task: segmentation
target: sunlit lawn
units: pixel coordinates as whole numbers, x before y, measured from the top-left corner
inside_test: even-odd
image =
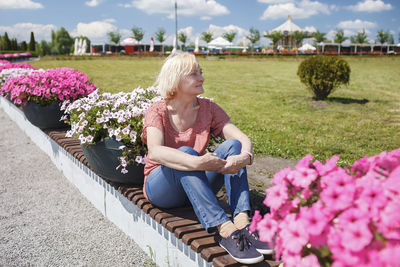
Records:
[[[323,160],[335,154],[340,156],[342,164],[349,164],[366,155],[375,155],[385,150],[389,151],[400,147],[400,57],[347,57],[352,72],[349,86],[337,89],[326,102],[316,102],[312,100],[311,95],[300,82],[296,74],[301,58],[284,58],[225,60],[215,60],[199,59],[206,80],[204,86],[206,90],[205,96],[212,98],[226,110],[235,124],[251,137],[256,154],[268,155],[293,159],[298,159],[309,153],[319,160]],[[71,67],[87,73],[92,81],[103,91],[117,92],[131,90],[139,86],[146,87],[152,85],[163,62],[160,58],[150,59],[127,57],[120,59],[67,60],[45,59],[31,64],[42,68]]]

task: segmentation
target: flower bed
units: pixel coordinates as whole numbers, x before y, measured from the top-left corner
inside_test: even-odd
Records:
[[[70,115],[70,119],[66,121],[71,125],[71,130],[67,133],[67,137],[71,137],[78,138],[82,144],[94,144],[108,137],[122,142],[125,146],[121,147],[123,151],[120,161],[121,165],[115,167],[120,168],[123,173],[127,172],[127,165],[134,162],[144,164],[144,156],[147,150],[140,137],[143,127],[143,121],[144,115],[147,109],[153,102],[158,100],[156,88],[150,87],[146,89],[138,88],[129,93],[122,92],[115,94],[106,93],[100,94],[97,90],[85,98],[79,99],[72,103],[66,101],[61,109],[65,109],[65,113]]]
[[[4,69],[1,71],[0,72],[0,87],[2,87],[6,80],[10,78],[14,78],[19,77],[25,75],[29,75],[33,74],[37,72],[44,72],[44,70],[42,69],[37,70],[28,68],[10,68],[8,69]]]
[[[51,69],[41,72],[36,72],[30,75],[25,75],[14,78],[7,79],[0,91],[1,95],[9,94],[12,101],[17,104],[25,104],[29,101],[32,101],[40,105],[44,106],[54,102],[62,102],[66,100],[74,101],[76,99],[86,96],[97,88],[88,79],[87,75],[79,71],[68,68],[59,68],[57,69]]]
[[[294,170],[287,168],[276,173],[272,181],[273,186],[266,190],[266,196],[264,204],[270,207],[271,213],[261,216],[257,210],[252,222],[251,231],[258,230],[260,235],[260,239],[274,244],[277,260],[281,257],[286,266],[398,266],[400,259],[400,148],[389,153],[383,152],[377,156],[363,158],[355,163],[349,169],[338,167],[336,163],[339,157],[334,156],[324,164],[318,161],[312,162],[313,157],[309,155],[300,160]]]
[[[0,65],[0,72],[5,69],[21,68],[30,69],[37,69],[31,65],[27,63],[9,63],[8,61],[4,61],[4,59]]]

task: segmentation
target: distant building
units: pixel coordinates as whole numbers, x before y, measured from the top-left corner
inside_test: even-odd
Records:
[[[301,46],[302,46],[302,41],[301,43],[296,45],[296,41],[293,37],[294,32],[299,31],[297,32],[302,32],[305,34],[305,38],[312,38],[312,35],[313,31],[306,30],[301,28],[292,22],[292,18],[289,14],[287,21],[281,25],[271,30],[267,31],[263,31],[263,35],[266,35],[275,32],[281,32],[283,35],[283,39],[279,40],[277,46],[284,49],[288,51],[292,51],[293,48],[297,48]]]

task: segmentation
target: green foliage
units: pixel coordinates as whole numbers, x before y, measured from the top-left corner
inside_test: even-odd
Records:
[[[50,47],[46,41],[45,40],[41,40],[41,43],[40,41],[38,52],[40,56],[42,56],[49,55],[50,53]]]
[[[5,51],[10,50],[11,50],[11,42],[8,36],[7,32],[5,32],[1,39],[1,50]]]
[[[72,47],[74,42],[73,38],[71,38],[68,32],[65,28],[61,27],[55,34],[55,45],[56,51],[60,54],[69,54],[71,50],[71,45]]]
[[[281,32],[278,31],[274,32],[270,32],[267,34],[263,36],[267,38],[268,38],[272,41],[274,49],[276,49],[278,41],[279,42],[283,37],[283,33]]]
[[[20,46],[20,50],[23,51],[27,51],[28,47],[27,43],[25,42],[27,41],[22,41]]]
[[[28,47],[29,51],[35,51],[35,47],[36,43],[35,41],[34,34],[35,33],[31,32],[30,37],[29,45]]]
[[[327,40],[326,36],[325,38],[326,33],[320,32],[318,29],[317,31],[312,34],[312,35],[315,39],[315,43],[317,43],[326,42]]]
[[[187,40],[187,36],[185,32],[181,31],[178,33],[178,39],[182,44],[184,48]],[[183,48],[182,49],[183,51]]]
[[[223,38],[224,38],[228,41],[232,43],[234,39],[236,36],[237,32],[235,31],[229,31],[231,32],[226,32],[223,34]]]
[[[155,32],[156,40],[160,42],[161,44],[166,40],[165,38],[165,34],[166,32],[164,28],[160,28],[156,31],[158,32]]]
[[[344,30],[342,29],[336,29],[335,31],[335,35],[334,42],[337,43],[341,44],[342,43],[348,39],[348,37],[345,37],[344,34]]]
[[[201,36],[201,40],[205,41],[208,45],[209,41],[210,43],[213,37],[213,33],[209,31],[207,32],[203,32]]]
[[[357,43],[361,44],[366,43],[367,38],[367,34],[366,33],[364,28],[362,32],[357,32],[356,35],[350,37],[350,41],[353,43]]]
[[[113,32],[109,32],[107,33],[109,40],[117,45],[118,45],[121,39],[121,34],[117,31]]]
[[[321,56],[314,56],[305,60],[299,65],[297,73],[299,77],[301,82],[306,85],[306,87],[312,91],[314,95],[317,100],[323,100],[338,87],[343,84],[349,84],[351,70],[349,64],[343,59],[337,57]]]
[[[388,41],[390,37],[390,33],[389,30],[385,31],[382,29],[378,31],[376,37],[377,37],[377,41],[381,44],[383,44]]]
[[[135,41],[136,39],[139,43],[143,38],[144,34],[144,30],[143,32],[142,28],[134,26],[131,30],[133,34]]]
[[[293,34],[293,39],[295,40],[296,46],[297,47],[301,46],[301,44],[303,40],[306,36],[306,34],[304,32],[300,31],[295,31]]]
[[[247,39],[251,42],[252,46],[253,49],[256,42],[257,43],[260,39],[260,34],[259,30],[256,29],[252,27],[249,30],[249,35],[246,36]]]

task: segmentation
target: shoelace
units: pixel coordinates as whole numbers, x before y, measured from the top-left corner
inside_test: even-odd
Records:
[[[232,237],[235,241],[236,239],[236,244],[239,248],[240,251],[243,251],[245,249],[249,249],[251,244],[249,240],[246,237],[244,233],[241,233],[237,235]]]

